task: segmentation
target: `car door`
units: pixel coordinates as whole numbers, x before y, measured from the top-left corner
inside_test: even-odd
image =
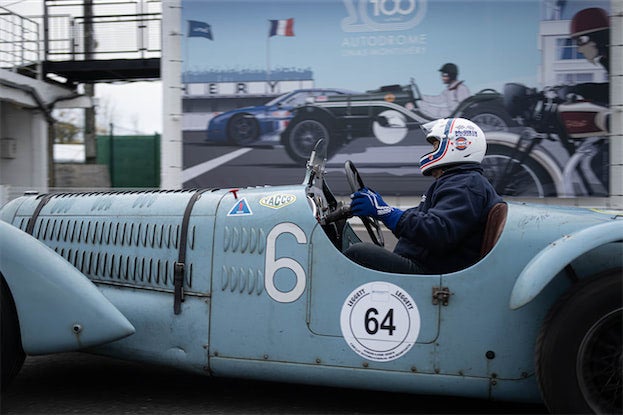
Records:
[[[339,339],[336,343],[345,351],[340,359],[348,365],[359,366],[362,358],[377,362],[385,369],[409,371],[415,361],[420,372],[434,372],[434,363],[429,357],[429,350],[439,334],[440,303],[433,299],[433,293],[439,289],[441,279],[440,275],[406,275],[381,272],[362,267],[347,258],[329,242],[321,228],[317,228],[313,238],[312,275],[309,308],[309,331],[317,336]]]

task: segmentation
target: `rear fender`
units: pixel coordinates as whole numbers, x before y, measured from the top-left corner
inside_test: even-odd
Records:
[[[133,334],[135,329],[125,316],[108,301],[92,282],[63,258],[41,242],[17,228],[0,219],[0,272],[8,285],[16,306],[24,351],[28,354],[41,354],[70,351],[104,344]]]
[[[575,259],[591,250],[610,243],[623,241],[623,221],[617,220],[597,225],[566,235],[551,243],[531,260],[523,270],[517,279],[511,293],[509,305],[511,309],[517,309],[527,304],[537,296],[561,270]]]

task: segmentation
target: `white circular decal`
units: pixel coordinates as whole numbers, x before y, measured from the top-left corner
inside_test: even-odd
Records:
[[[391,145],[401,142],[406,136],[408,132],[405,116],[394,110],[385,110],[378,115],[378,117],[386,119],[382,126],[378,121],[373,121],[373,134],[378,140],[384,144]]]
[[[417,339],[420,329],[420,314],[414,301],[408,293],[392,283],[378,281],[365,284],[352,291],[343,304],[341,312],[341,330],[345,340],[354,352],[367,359],[374,361],[389,361],[399,358],[409,351]]]

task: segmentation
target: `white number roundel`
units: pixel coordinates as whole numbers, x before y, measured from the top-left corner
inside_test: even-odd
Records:
[[[352,291],[343,304],[340,318],[341,330],[345,340],[352,350],[364,358],[374,361],[389,361],[399,358],[409,351],[417,339],[420,329],[420,317],[418,309],[414,301],[408,293],[396,285],[386,282],[370,282],[359,287]]]

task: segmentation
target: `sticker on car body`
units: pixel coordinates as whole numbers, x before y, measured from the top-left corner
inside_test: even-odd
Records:
[[[235,216],[252,215],[253,213],[245,197],[241,199],[236,201],[236,202],[229,211],[230,212],[226,215],[229,216]]]
[[[340,321],[342,334],[349,347],[359,355],[369,360],[383,362],[394,360],[408,352],[416,341],[419,334],[421,321],[418,308],[412,297],[404,290],[392,283],[381,281],[377,281],[364,284],[352,291],[344,301],[341,312]]]
[[[279,209],[286,206],[290,205],[296,201],[296,196],[292,194],[276,193],[275,194],[267,195],[259,200],[260,205],[274,209]]]

